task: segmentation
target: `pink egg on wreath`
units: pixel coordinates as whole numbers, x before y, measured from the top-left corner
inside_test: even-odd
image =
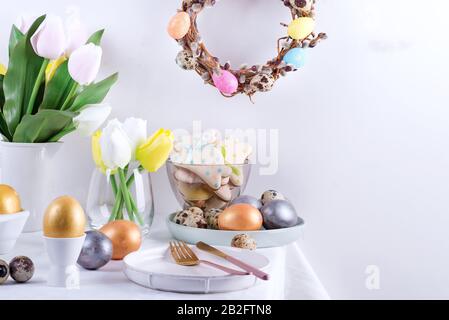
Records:
[[[231,95],[237,92],[239,84],[239,82],[237,78],[230,72],[226,70],[222,70],[220,74],[219,75],[213,74],[212,77],[215,87],[222,93],[226,95]]]

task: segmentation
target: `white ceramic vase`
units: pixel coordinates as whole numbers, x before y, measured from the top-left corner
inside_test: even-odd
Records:
[[[30,216],[24,228],[25,233],[42,231],[43,219],[46,208],[52,200],[50,189],[51,185],[52,159],[60,149],[62,145],[61,143],[28,144],[16,143],[0,142],[0,183],[9,185],[15,189],[19,194],[22,202],[23,209],[30,212]]]

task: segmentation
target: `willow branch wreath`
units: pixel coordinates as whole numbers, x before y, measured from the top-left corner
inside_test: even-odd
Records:
[[[277,80],[281,77],[298,70],[304,65],[305,55],[308,48],[313,48],[322,40],[327,38],[325,33],[315,34],[315,0],[281,0],[286,7],[291,11],[292,20],[289,24],[281,23],[282,26],[287,28],[287,35],[277,40],[277,56],[262,65],[243,65],[238,69],[232,69],[229,62],[221,64],[219,58],[210,53],[202,39],[197,26],[197,18],[204,9],[215,5],[216,0],[183,0],[181,8],[171,20],[168,27],[168,34],[184,49],[177,54],[176,63],[185,70],[195,70],[207,84],[214,86],[226,97],[233,97],[239,94],[246,94],[251,98],[256,92],[267,92],[271,90]]]

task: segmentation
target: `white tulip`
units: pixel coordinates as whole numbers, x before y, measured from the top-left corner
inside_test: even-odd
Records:
[[[34,50],[37,55],[46,59],[52,60],[56,60],[64,54],[66,47],[66,37],[63,23],[61,18],[56,16],[51,15],[47,15],[47,16],[35,33],[31,38],[31,43]]]
[[[23,34],[26,34],[29,30],[33,23],[37,20],[38,16],[34,14],[33,14],[26,13],[19,17],[18,18],[16,22],[15,25]]]
[[[68,67],[70,75],[75,81],[81,85],[88,85],[92,83],[96,78],[98,74],[100,68],[102,56],[102,48],[91,43],[84,45],[74,51],[71,55],[68,63]]]
[[[74,121],[77,126],[79,132],[83,135],[88,137],[93,135],[102,125],[107,119],[111,113],[112,109],[108,104],[98,104],[96,105],[88,105],[78,116],[74,118]]]
[[[123,125],[123,129],[127,135],[129,139],[132,150],[133,156],[132,155],[133,161],[135,158],[136,149],[146,142],[147,138],[147,121],[141,119],[133,118],[127,118]]]
[[[123,169],[130,163],[132,155],[131,145],[127,136],[123,129],[122,125],[117,119],[110,121],[106,127],[103,131],[101,136],[100,141],[101,152],[104,164],[111,170],[113,171],[119,168]]]

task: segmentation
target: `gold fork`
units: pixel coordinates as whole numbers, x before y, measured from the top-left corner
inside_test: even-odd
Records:
[[[219,265],[209,261],[200,260],[190,247],[185,243],[181,241],[177,242],[170,242],[170,248],[171,254],[175,261],[178,265],[187,266],[197,266],[201,264],[204,264],[215,268],[232,275],[240,275],[244,276],[246,275],[250,275],[250,273],[236,270]]]

